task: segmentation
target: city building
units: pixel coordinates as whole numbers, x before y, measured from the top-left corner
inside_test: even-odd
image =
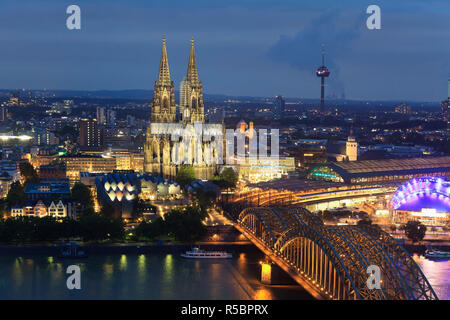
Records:
[[[326,150],[328,157],[335,161],[341,162],[342,161],[356,161],[358,157],[358,143],[352,133],[351,131],[347,141],[328,141],[326,146]]]
[[[275,120],[279,120],[282,119],[285,111],[285,102],[282,96],[280,95],[279,95],[275,97],[273,104],[273,110],[272,110],[274,117]]]
[[[80,180],[80,172],[104,173],[108,173],[113,172],[116,168],[116,159],[113,157],[106,157],[91,155],[84,155],[78,154],[76,155],[66,155],[58,158],[66,167],[66,172],[67,176],[70,180],[72,184],[73,183]]]
[[[25,196],[27,200],[39,200],[62,199],[69,199],[71,195],[70,185],[67,183],[41,183],[43,182],[35,183],[31,183],[29,182],[25,184]]]
[[[182,191],[180,186],[175,182],[164,179],[159,176],[155,176],[148,174],[141,174],[130,171],[115,171],[115,172],[103,175],[95,175],[96,194],[98,202],[102,205],[109,201],[113,206],[115,211],[115,215],[125,218],[130,218],[132,215],[134,200],[141,199],[147,201],[177,199],[182,198]]]
[[[443,120],[448,122],[450,117],[450,112],[449,101],[447,100],[445,100],[441,102],[441,111],[443,119]]]
[[[98,120],[98,124],[102,125],[106,123],[105,110],[105,108],[101,107],[97,107],[96,112],[96,119]]]
[[[395,107],[395,112],[397,113],[409,115],[411,114],[411,107],[405,103],[403,103],[396,106]]]
[[[7,107],[3,106],[1,106],[0,111],[0,122],[3,122],[7,120],[8,116],[8,111]]]
[[[450,222],[450,182],[438,177],[425,177],[415,178],[406,182],[398,188],[391,198],[391,208],[394,212],[393,220],[397,223],[405,223],[410,220],[417,220],[428,226],[447,226]]]
[[[13,182],[21,180],[20,179],[20,173],[18,169],[17,163],[16,161],[6,160],[0,160],[0,199],[2,199],[6,197],[9,191],[10,187]]]
[[[116,111],[108,109],[106,115],[106,123],[109,125],[114,126],[116,123]]]
[[[46,199],[44,200],[38,199],[40,200],[28,200],[25,204],[12,206],[10,210],[10,217],[26,216],[43,217],[48,216],[58,218],[63,218],[68,217],[76,220],[79,216],[81,205],[80,203],[71,201],[63,200],[50,200]]]
[[[103,136],[102,131],[96,119],[88,118],[84,118],[86,119],[81,119],[79,123],[80,127],[80,134],[79,143],[80,147],[88,149],[100,149],[103,145]]]
[[[443,157],[417,158],[400,159],[378,160],[367,160],[348,162],[334,162],[312,168],[307,174],[307,178],[313,180],[336,182],[340,182],[348,184],[363,183],[383,183],[404,181],[425,175],[430,176],[438,176],[443,177],[450,176],[450,155]]]
[[[210,179],[217,171],[217,162],[213,158],[218,156],[218,149],[223,141],[223,124],[210,125],[208,133],[209,137],[220,137],[220,140],[208,141],[197,141],[192,133],[194,129],[193,124],[205,124],[202,84],[199,80],[195,56],[193,38],[191,41],[191,45],[187,73],[183,84],[186,98],[180,108],[180,116],[178,116],[175,100],[174,84],[171,80],[167,55],[165,36],[163,42],[159,72],[157,81],[155,82],[151,118],[147,125],[146,140],[144,147],[144,172],[149,173],[171,179],[175,178],[178,168],[184,164],[193,165],[197,178],[204,179]],[[170,130],[166,124],[177,124],[181,127],[177,130],[186,129],[182,132],[191,134],[183,138],[190,141],[173,141]]]
[[[39,168],[39,175],[41,179],[45,178],[66,179],[66,166],[64,165],[41,165]]]

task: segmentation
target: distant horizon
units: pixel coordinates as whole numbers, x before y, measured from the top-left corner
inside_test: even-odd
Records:
[[[111,92],[134,92],[132,91],[153,93],[153,89],[94,89],[90,90],[80,89],[52,89],[46,88],[40,89],[18,88],[0,88],[0,92],[34,91],[63,92],[83,92],[88,93]],[[439,104],[446,99],[438,101],[395,99],[378,99],[380,100],[367,99],[335,98],[326,97],[326,101],[342,101],[365,102],[373,102],[375,103],[379,102],[418,103]],[[277,95],[271,96],[236,95],[221,93],[204,93],[204,97],[222,96],[226,98],[243,98],[266,99],[273,99]],[[292,97],[281,95],[285,100],[320,101],[320,97],[315,98],[301,97]],[[129,97],[118,97],[113,98],[122,99],[130,99],[143,100],[148,98],[139,97],[135,98]],[[175,89],[176,95],[176,99],[178,100],[178,96],[179,90]],[[101,99],[109,99],[105,97],[95,97]],[[58,96],[53,98],[59,98]],[[113,97],[109,97],[110,100]]]
[[[158,74],[163,34],[167,40],[167,51],[171,77],[177,89],[186,74],[191,37],[194,37],[197,66],[204,92],[225,92],[231,96],[271,97],[277,95],[315,99],[320,96],[320,80],[314,72],[321,64],[321,45],[325,44],[325,64],[331,73],[326,80],[326,94],[357,101],[441,101],[447,98],[447,82],[450,75],[450,30],[447,20],[450,10],[450,1],[436,0],[431,4],[418,0],[377,0],[381,15],[380,29],[369,29],[366,24],[368,3],[352,0],[343,2],[306,0],[259,1],[249,0],[206,1],[202,0],[143,1],[139,0],[78,0],[76,4],[81,8],[81,30],[69,30],[66,25],[68,2],[56,0],[3,0],[0,15],[0,37],[3,46],[0,52],[0,87],[83,88],[73,90],[121,90],[127,87],[152,89]]]

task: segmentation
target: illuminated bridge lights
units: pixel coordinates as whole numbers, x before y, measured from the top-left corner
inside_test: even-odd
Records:
[[[420,200],[419,201],[416,206],[420,206],[422,201],[425,206],[426,200],[437,201],[441,202],[447,208],[450,201],[450,182],[441,178],[431,177],[424,177],[422,178],[417,178],[405,183],[399,187],[392,197],[391,202],[392,208],[396,210],[402,207],[402,205],[409,204],[414,201]]]

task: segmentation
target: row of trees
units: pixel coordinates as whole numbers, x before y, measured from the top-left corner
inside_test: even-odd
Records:
[[[234,169],[230,167],[225,167],[219,175],[214,176],[210,181],[218,186],[222,189],[232,189],[236,187],[238,180],[238,176]],[[186,185],[195,181],[196,179],[195,171],[193,167],[188,165],[185,165],[180,168],[177,173],[175,180],[183,189]]]
[[[144,221],[139,224],[135,230],[135,236],[137,240],[155,240],[162,237],[173,237],[176,241],[190,242],[199,240],[204,237],[207,231],[205,226],[202,222],[205,218],[205,214],[201,208],[197,206],[190,206],[183,209],[178,209],[172,210],[165,215],[163,220],[161,217],[151,222],[146,222]]]
[[[426,226],[424,225],[419,221],[409,221],[404,225],[399,228],[404,231],[407,238],[411,240],[414,243],[419,242],[423,240],[426,234]],[[377,225],[373,225],[371,220],[370,219],[366,217],[358,221],[357,225],[360,226],[371,226],[371,225],[375,226]],[[394,225],[390,227],[391,231],[394,232],[397,230],[397,227]]]
[[[19,217],[4,219],[0,219],[0,242],[22,242],[45,241],[54,241],[62,239],[74,238],[86,241],[117,240],[124,239],[124,225],[121,219],[111,219],[95,214],[93,215],[87,215],[82,217],[78,220],[67,218],[60,220],[50,217]]]

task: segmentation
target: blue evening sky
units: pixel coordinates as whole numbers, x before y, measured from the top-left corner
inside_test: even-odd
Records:
[[[186,71],[191,36],[195,37],[197,62],[205,93],[260,96],[273,96],[279,94],[289,97],[317,98],[319,94],[319,81],[313,72],[320,64],[320,44],[326,43],[326,62],[331,72],[326,93],[353,99],[385,100],[389,99],[439,101],[447,98],[447,80],[450,76],[450,0],[409,1],[393,0],[378,1],[351,0],[347,1],[325,0],[188,0],[145,1],[131,0],[2,0],[0,6],[0,88],[63,89],[152,89],[159,65],[162,35],[166,35],[170,70],[177,89]],[[81,7],[82,29],[70,31],[66,27],[66,7],[74,3]],[[373,3],[381,7],[381,30],[367,30],[365,9]]]

